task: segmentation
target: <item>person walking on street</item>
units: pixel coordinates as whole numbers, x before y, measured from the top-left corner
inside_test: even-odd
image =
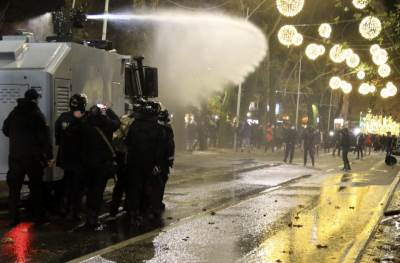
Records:
[[[52,165],[53,156],[49,129],[44,116],[38,106],[39,99],[41,98],[40,94],[34,89],[29,89],[25,94],[23,98],[17,100],[17,105],[4,121],[2,130],[5,136],[9,137],[9,170],[7,176],[7,182],[9,189],[8,201],[10,220],[10,225],[15,225],[20,222],[19,207],[21,189],[26,175],[28,176],[29,180],[30,197],[32,202],[33,214],[34,221],[39,222],[45,221],[45,214],[43,204],[43,177],[45,168]]]
[[[289,159],[289,163],[292,164],[294,156],[296,141],[297,143],[297,132],[295,129],[295,127],[291,127],[288,125],[286,125],[284,132],[284,138],[285,148],[284,161],[286,164]]]
[[[270,147],[273,153],[274,152],[273,137],[273,128],[268,122],[265,132],[265,147],[264,152],[267,152]]]
[[[351,142],[350,134],[348,128],[344,128],[341,132],[341,139],[340,144],[342,151],[342,157],[344,166],[343,169],[345,171],[349,171],[351,170],[350,163],[348,158],[348,154],[350,150]]]
[[[309,154],[310,156],[313,168],[315,165],[315,135],[314,131],[311,126],[308,126],[305,130],[303,135],[303,139],[304,157],[304,166],[308,165],[307,164],[307,158]]]
[[[363,151],[365,140],[365,135],[364,137],[363,133],[361,133],[357,135],[356,140],[356,145],[357,159],[359,160],[361,154],[361,160],[363,159],[364,155]]]
[[[74,94],[69,101],[70,111],[62,113],[56,121],[55,124],[55,133],[56,145],[58,145],[58,151],[56,165],[64,170],[64,176],[62,180],[62,194],[63,198],[62,203],[62,208],[67,215],[67,218],[73,220],[79,220],[79,215],[81,202],[84,171],[82,156],[82,125],[86,112],[86,99],[79,94]]]

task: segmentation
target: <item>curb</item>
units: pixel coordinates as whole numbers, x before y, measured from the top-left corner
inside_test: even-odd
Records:
[[[383,216],[385,211],[389,205],[395,191],[400,182],[400,171],[395,177],[388,190],[380,202],[381,206],[374,211],[373,215],[371,215],[371,219],[362,232],[358,235],[350,248],[341,262],[346,263],[359,262],[364,251],[367,245],[380,225],[379,223]]]

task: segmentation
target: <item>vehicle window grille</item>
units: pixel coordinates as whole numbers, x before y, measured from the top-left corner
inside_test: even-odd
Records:
[[[68,87],[58,86],[56,89],[56,112],[57,116],[61,115],[64,112],[68,111],[69,109],[70,88]]]
[[[20,97],[20,86],[0,85],[0,103],[5,104],[15,104],[17,99]]]

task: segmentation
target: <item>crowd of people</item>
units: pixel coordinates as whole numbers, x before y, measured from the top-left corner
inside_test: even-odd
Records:
[[[153,221],[157,221],[165,208],[163,197],[170,170],[174,163],[175,144],[168,111],[162,108],[159,103],[139,98],[134,101],[131,108],[126,110],[126,115],[120,117],[115,114],[110,105],[97,104],[86,110],[88,99],[82,94],[74,94],[69,101],[70,111],[62,113],[56,121],[54,126],[57,155],[54,159],[50,128],[38,105],[41,96],[35,89],[29,89],[22,98],[17,101],[17,105],[3,123],[3,132],[10,140],[9,159],[9,171],[7,175],[7,181],[9,188],[9,204],[10,225],[17,225],[21,220],[19,208],[21,189],[24,183],[25,174],[29,179],[30,203],[32,220],[36,222],[48,222],[50,213],[55,213],[70,220],[80,220],[83,214],[85,218],[85,228],[102,231],[103,227],[99,220],[99,215],[103,202],[103,195],[108,181],[113,178],[115,182],[109,210],[110,217],[114,218],[121,209],[121,204],[128,216],[131,224],[138,226]],[[63,178],[48,188],[43,180],[45,169],[55,165],[63,170]]]

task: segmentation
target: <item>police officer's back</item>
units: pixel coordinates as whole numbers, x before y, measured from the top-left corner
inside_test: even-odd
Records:
[[[3,133],[10,139],[9,154],[9,171],[7,177],[7,182],[9,186],[9,210],[12,222],[10,224],[17,224],[20,220],[19,216],[18,205],[20,198],[20,192],[26,173],[30,181],[29,185],[34,214],[34,218],[40,221],[43,219],[42,188],[44,168],[48,166],[49,161],[53,158],[52,151],[49,128],[43,115],[38,106],[38,102],[40,95],[33,89],[29,89],[25,94],[24,98],[17,101],[17,105],[4,122],[3,127]]]

